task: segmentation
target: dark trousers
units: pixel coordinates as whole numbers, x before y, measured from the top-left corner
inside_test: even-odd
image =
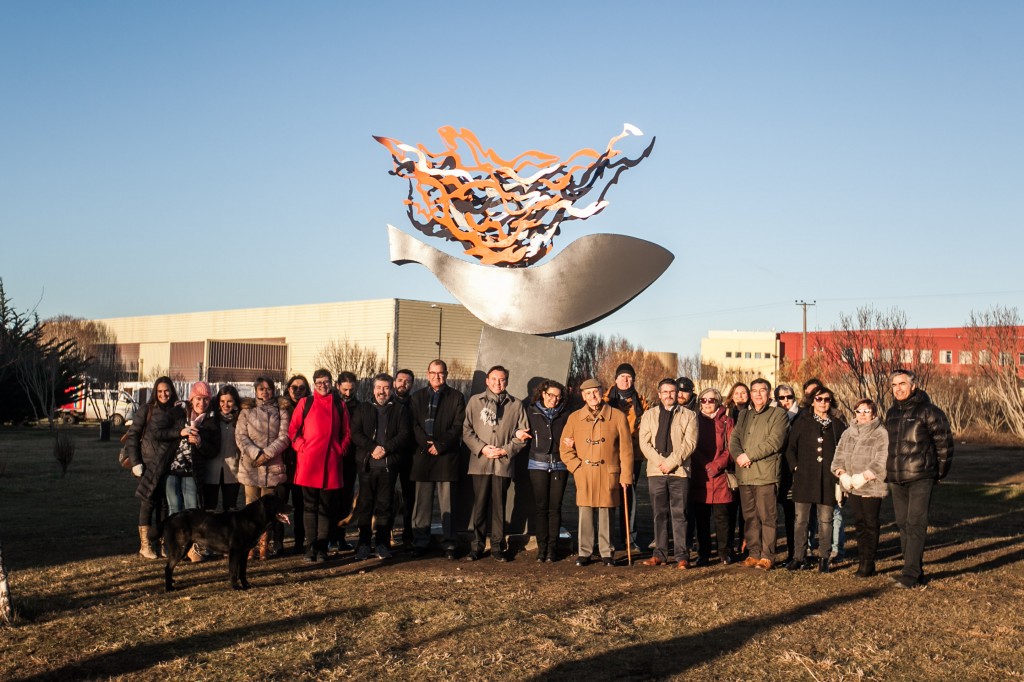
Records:
[[[535,516],[534,527],[538,548],[538,552],[542,555],[554,548],[557,543],[561,526],[561,510],[564,493],[569,475],[567,471],[556,471],[530,470],[529,474],[535,502]]]
[[[749,557],[757,559],[767,559],[774,562],[776,550],[777,522],[777,485],[773,483],[761,485],[739,485],[740,501],[745,527],[745,538]]]
[[[779,503],[782,509],[783,513],[787,547],[787,556],[791,559],[794,553],[795,540],[796,507],[792,500],[781,496]]]
[[[710,504],[694,501],[693,510],[698,541],[699,556],[704,559],[709,559],[711,554],[711,518],[713,513],[715,525],[715,532],[719,559],[724,559],[729,556],[731,551],[730,534],[730,516],[729,511],[730,503]]]
[[[393,501],[397,472],[381,468],[358,473],[359,494],[354,517],[354,521],[359,529],[359,545],[370,545],[372,537],[371,524],[375,523],[372,528],[376,533],[376,545],[390,546],[391,521],[393,510]]]
[[[733,502],[728,503],[729,523],[728,542],[735,552],[739,553],[741,548],[741,544],[744,540],[745,530],[745,526],[738,490],[733,493],[735,493]]]
[[[875,562],[880,530],[879,515],[883,498],[871,497],[865,497],[853,494],[848,497],[849,503],[855,518],[859,557],[862,563],[867,562]]]
[[[330,542],[339,542],[345,539],[345,526],[340,522],[353,514],[356,489],[357,476],[355,458],[351,452],[342,458],[342,467],[343,485],[334,500],[330,515],[330,529],[328,538]]]
[[[220,474],[220,482],[216,484],[204,484],[204,509],[211,511],[217,509],[218,496],[219,494],[223,502],[222,510],[236,510],[239,493],[241,486],[239,483],[224,483],[223,470]]]
[[[416,483],[411,480],[411,452],[400,462],[398,473],[398,482],[402,495],[402,535],[403,545],[412,546],[414,538],[413,527],[413,512],[415,501]],[[398,511],[397,507],[392,518],[392,527],[394,527]]]
[[[141,501],[140,505],[139,526],[145,526],[162,527],[168,516],[169,509],[167,503],[166,496],[163,492],[165,487],[165,478],[161,478],[158,485],[153,494],[153,498]]]
[[[833,532],[833,509],[831,505],[796,502],[794,504],[796,516],[795,521],[795,545],[792,559],[802,561],[806,559],[808,547],[808,528],[812,506],[816,508],[817,524],[817,533],[819,540],[819,553],[821,558],[830,558]]]
[[[301,549],[305,544],[305,519],[303,487],[293,483],[285,484],[287,495],[286,499],[290,497],[290,501],[293,508],[292,519],[292,528],[294,536],[294,541],[296,550]]]
[[[677,561],[688,560],[689,556],[685,542],[687,530],[686,512],[690,486],[690,479],[677,476],[663,475],[659,476],[647,476],[653,516],[655,549],[652,555],[664,561],[668,561],[669,526],[670,522],[674,541],[674,556]]]
[[[337,506],[336,500],[340,493],[337,489],[331,490],[302,486],[304,513],[304,521],[305,529],[309,536],[308,544],[316,544],[319,549],[326,550],[326,545],[329,535],[331,510]]]
[[[473,540],[470,549],[479,552],[483,552],[486,531],[488,505],[490,508],[490,536],[492,553],[503,551],[504,544],[505,501],[511,478],[492,475],[481,475],[475,474],[470,476],[473,484],[474,500],[472,515]]]
[[[927,531],[928,513],[934,483],[933,479],[924,479],[904,484],[894,483],[889,484],[892,497],[896,523],[900,531],[900,539],[904,562],[902,575],[917,580],[923,573],[922,563]]]

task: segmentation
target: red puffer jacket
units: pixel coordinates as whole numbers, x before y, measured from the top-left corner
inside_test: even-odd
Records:
[[[343,485],[342,458],[348,454],[350,439],[349,413],[339,397],[332,392],[325,396],[315,393],[300,400],[292,416],[289,428],[289,435],[297,457],[295,485],[328,490],[340,489]],[[307,403],[313,401],[307,410]]]

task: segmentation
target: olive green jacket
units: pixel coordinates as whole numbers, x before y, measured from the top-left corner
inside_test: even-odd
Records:
[[[729,450],[734,462],[740,454],[746,454],[752,462],[749,468],[736,466],[736,474],[739,485],[754,485],[779,484],[783,445],[786,439],[789,422],[785,409],[767,406],[760,411],[750,410],[740,410],[737,423],[732,433]]]

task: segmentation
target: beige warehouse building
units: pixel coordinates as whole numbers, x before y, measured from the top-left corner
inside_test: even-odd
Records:
[[[453,376],[474,369],[483,324],[461,305],[401,299],[373,300],[103,319],[116,337],[118,359],[129,374],[135,372],[142,381],[164,374],[183,381],[251,381],[257,374],[269,372],[279,379],[298,372],[310,377],[317,366],[316,359],[330,343],[350,345],[374,353],[390,373],[405,366],[422,376],[430,360],[440,356],[449,363]]]
[[[765,377],[775,386],[779,359],[779,348],[778,335],[773,331],[730,331],[710,330],[701,342],[701,360],[702,364],[716,367],[720,372],[748,381],[758,377]]]

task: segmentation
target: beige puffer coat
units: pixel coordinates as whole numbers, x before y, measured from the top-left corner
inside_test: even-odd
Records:
[[[290,417],[290,402],[284,398],[274,398],[269,401],[243,399],[235,430],[236,442],[240,452],[237,480],[244,485],[266,488],[274,487],[286,481],[287,475],[283,454],[290,444],[288,433]]]

